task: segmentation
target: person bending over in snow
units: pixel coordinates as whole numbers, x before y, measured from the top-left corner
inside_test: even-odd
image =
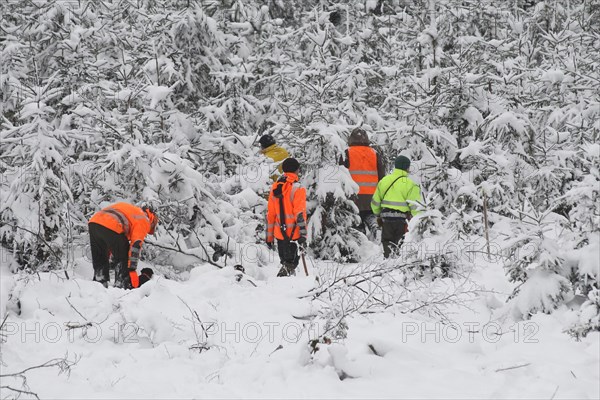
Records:
[[[307,221],[306,214],[306,189],[298,183],[298,171],[300,166],[297,160],[293,158],[288,158],[282,162],[283,176],[273,184],[269,195],[267,217],[267,246],[273,250],[274,238],[277,238],[278,253],[282,265],[277,277],[295,275],[295,270],[299,262],[298,245],[303,251],[306,247],[306,238],[307,234],[306,225]]]
[[[99,282],[108,288],[109,274],[109,255],[112,255],[112,264],[115,269],[115,286],[129,289],[139,287],[139,278],[136,272],[142,244],[147,234],[154,234],[158,221],[158,217],[152,208],[148,206],[139,207],[122,202],[107,207],[95,213],[89,221],[89,228],[90,242],[94,272],[94,280]]]
[[[421,200],[420,188],[413,180],[408,177],[408,172],[410,168],[410,161],[407,157],[400,155],[395,159],[395,168],[393,172],[382,179],[378,184],[375,192],[371,201],[371,207],[377,218],[378,223],[382,226],[382,232],[381,239],[385,258],[389,257],[392,251],[393,247],[400,247],[402,244],[407,227],[407,222],[414,215],[418,213],[414,204],[409,203],[410,200],[416,202]]]

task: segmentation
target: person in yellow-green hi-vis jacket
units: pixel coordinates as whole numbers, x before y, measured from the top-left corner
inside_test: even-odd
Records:
[[[276,181],[283,172],[281,162],[288,158],[289,154],[286,149],[276,144],[275,140],[272,135],[266,134],[259,139],[259,141],[261,148],[261,153],[275,162],[279,164],[277,169],[279,173],[271,176],[271,180]]]
[[[395,168],[393,172],[382,179],[378,184],[371,201],[371,207],[379,222],[382,227],[382,232],[381,239],[385,258],[389,258],[390,255],[395,248],[399,248],[402,244],[407,226],[407,222],[410,218],[418,213],[416,209],[416,204],[410,202],[421,201],[420,187],[407,175],[410,168],[410,160],[404,156],[398,156],[395,161]]]

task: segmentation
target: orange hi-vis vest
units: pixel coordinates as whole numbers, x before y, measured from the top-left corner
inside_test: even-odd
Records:
[[[146,213],[140,208],[128,203],[120,202],[107,207],[95,213],[89,221],[89,223],[95,223],[103,226],[119,234],[124,233],[130,243],[128,259],[130,265],[133,258],[137,260],[141,251],[141,246],[146,236],[151,231],[151,224]],[[138,276],[133,270],[131,274],[133,287],[137,287]]]
[[[374,194],[377,186],[378,180],[377,155],[374,149],[368,146],[350,146],[348,150],[349,171],[353,179],[359,186],[359,195],[366,194]]]
[[[306,225],[307,221],[306,212],[306,189],[298,184],[298,178],[296,174],[287,172],[278,181],[273,184],[269,195],[267,217],[267,242],[272,242],[274,237],[280,240],[296,240],[302,237],[306,237]],[[276,196],[278,192],[276,190],[281,184],[281,199]],[[283,202],[283,208],[285,215],[281,215],[281,202]],[[282,230],[282,225],[285,230]]]

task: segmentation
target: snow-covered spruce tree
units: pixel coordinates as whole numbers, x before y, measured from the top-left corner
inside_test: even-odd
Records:
[[[533,208],[538,214],[554,217],[527,234],[531,239],[520,241],[523,255],[518,263],[513,259],[511,265],[522,264],[518,271],[527,271],[516,281],[524,283],[515,300],[524,316],[537,310],[549,312],[560,303],[572,284],[575,293],[587,294],[595,282],[592,264],[584,262],[595,245],[578,252],[577,260],[562,260],[554,250],[560,247],[563,257],[572,253],[573,247],[583,247],[587,242],[575,215],[584,215],[583,221],[597,214],[597,206],[584,200],[594,194],[593,185],[598,183],[593,171],[585,167],[588,144],[598,138],[597,117],[597,101],[588,102],[585,98],[597,98],[597,92],[590,83],[590,77],[599,75],[586,67],[591,63],[588,57],[594,46],[590,40],[589,25],[582,24],[581,14],[587,12],[588,5],[577,2],[570,11],[563,8],[549,10],[542,4],[528,12],[508,20],[511,29],[506,29],[506,41],[493,56],[512,61],[502,63],[502,74],[515,76],[497,89],[501,95],[515,99],[505,105],[506,111],[490,123],[495,126],[494,139],[508,145],[515,193],[517,201],[514,208],[521,210],[514,216],[522,221],[520,229],[527,231],[527,219]],[[582,198],[587,210],[581,214],[574,212],[573,207],[580,202],[573,197],[575,193],[586,194]],[[559,224],[552,210],[571,220]],[[550,235],[553,224],[563,233],[558,237]],[[520,247],[517,241],[512,243],[511,250],[516,254]],[[500,59],[493,62],[499,71]],[[540,225],[539,218],[535,217],[535,225]],[[534,293],[536,287],[543,290]],[[580,266],[586,271],[581,273]]]
[[[130,201],[155,200],[160,204],[161,238],[177,249],[180,237],[195,237],[214,245],[226,236],[223,231],[224,220],[236,219],[238,211],[220,186],[222,178],[235,175],[244,150],[236,135],[231,134],[231,120],[253,121],[237,112],[229,112],[230,104],[219,104],[211,99],[219,97],[226,83],[220,74],[229,51],[228,44],[234,42],[219,30],[219,22],[209,17],[198,2],[141,2],[118,4],[118,13],[99,3],[49,3],[40,8],[11,2],[14,25],[30,16],[41,25],[26,30],[12,29],[15,45],[30,35],[34,44],[43,44],[48,51],[29,51],[36,55],[41,76],[54,76],[65,83],[61,96],[52,104],[57,122],[52,125],[60,128],[71,142],[60,170],[72,173],[64,178],[74,188],[75,214],[82,233],[88,217],[99,207],[109,202],[121,200]],[[22,51],[23,47],[13,46],[5,49],[7,75],[1,74],[7,88],[29,73],[26,67],[31,56]],[[3,103],[3,113],[15,127],[19,102],[3,91],[3,96],[11,99]],[[202,209],[205,215],[193,215],[196,209]]]
[[[302,34],[292,35],[277,34],[278,48],[289,56],[288,60],[296,59],[296,63],[277,72],[282,82],[282,91],[276,94],[279,111],[275,122],[280,128],[281,135],[285,137],[302,166],[301,175],[302,181],[308,188],[309,227],[313,249],[320,258],[340,260],[358,260],[360,245],[366,238],[352,227],[358,224],[356,208],[350,197],[357,192],[358,188],[343,167],[338,166],[338,161],[347,145],[345,138],[349,131],[363,120],[368,110],[367,81],[371,73],[365,65],[352,65],[346,61],[340,63],[340,57],[352,58],[352,39],[340,40],[341,35],[326,17],[330,14],[315,12],[312,21],[301,28]],[[289,50],[298,48],[302,49],[302,58]]]
[[[74,132],[68,103],[63,101],[74,81],[73,62],[71,45],[76,38],[70,38],[61,28],[61,24],[72,29],[74,24],[62,3],[50,2],[37,5],[14,2],[2,3],[3,29],[7,34],[1,48],[0,75],[2,97],[0,101],[0,110],[3,118],[1,143],[2,173],[4,180],[2,190],[2,242],[10,251],[14,251],[19,265],[26,269],[57,268],[69,263],[72,255],[70,248],[76,235],[77,209],[71,187],[69,168],[75,154],[80,151],[85,140],[85,133]],[[80,34],[85,37],[83,29]]]
[[[436,0],[356,3],[345,0],[334,4],[315,1],[296,3],[246,1],[216,2],[164,0],[132,2],[106,3],[90,2],[2,3],[6,38],[1,49],[2,115],[15,127],[24,122],[15,117],[21,103],[9,82],[32,81],[33,53],[43,80],[54,75],[62,82],[63,93],[50,104],[55,112],[50,125],[71,138],[63,153],[67,183],[74,198],[75,226],[85,232],[85,219],[104,202],[158,198],[163,206],[160,234],[166,234],[172,246],[182,237],[227,248],[226,239],[256,241],[253,232],[264,216],[264,202],[252,195],[261,185],[241,177],[239,166],[257,159],[254,138],[267,129],[299,159],[321,173],[306,171],[311,211],[320,210],[337,222],[330,238],[349,245],[340,255],[355,246],[351,221],[354,211],[347,197],[356,189],[347,178],[336,178],[339,185],[318,185],[319,180],[330,175],[345,147],[345,133],[361,123],[392,160],[401,152],[413,159],[414,173],[425,194],[434,193],[432,205],[462,237],[481,233],[481,192],[487,193],[491,223],[502,217],[516,218],[510,210],[522,209],[528,197],[539,212],[554,211],[571,219],[565,250],[589,251],[596,234],[586,209],[596,207],[591,158],[597,138],[597,42],[593,33],[597,4],[578,0],[554,9],[547,3]],[[575,273],[574,288],[586,294],[585,273]],[[242,222],[243,233],[235,232]]]
[[[530,207],[530,214],[523,215],[520,221],[513,228],[516,236],[507,242],[507,250],[508,260],[504,263],[510,280],[518,284],[509,298],[513,312],[513,316],[517,319],[527,319],[537,312],[551,313],[557,307],[572,298],[572,285],[568,278],[570,272],[565,266],[565,262],[561,249],[561,241],[553,236],[553,229],[556,225],[556,221],[552,220],[553,212],[539,213]]]
[[[571,279],[575,289],[579,293],[585,296],[589,292],[598,288],[600,281],[600,264],[596,256],[600,250],[600,191],[600,171],[598,167],[600,160],[600,145],[596,143],[580,147],[577,159],[582,163],[581,176],[578,181],[574,182],[564,197],[569,210],[568,215],[573,230],[572,245],[578,255],[572,270]]]
[[[600,331],[600,290],[597,288],[589,291],[587,299],[582,305],[578,313],[578,321],[569,328],[568,333],[578,339],[584,337],[589,333],[595,331]]]
[[[19,265],[34,271],[40,269],[45,270],[63,267],[64,245],[70,228],[68,219],[69,207],[73,199],[68,185],[64,176],[65,154],[68,144],[67,135],[55,121],[56,113],[51,104],[56,102],[62,91],[54,77],[44,80],[10,82],[20,86],[11,94],[21,96],[16,113],[15,123],[5,120],[2,126],[1,145],[2,174],[9,179],[3,183],[0,214],[3,225],[0,232],[3,245],[12,251]]]
[[[359,261],[361,252],[360,248],[366,237],[353,227],[359,224],[358,211],[354,203],[350,200],[351,196],[357,192],[357,186],[346,169],[326,160],[335,160],[340,157],[340,152],[335,150],[342,146],[339,142],[341,132],[331,125],[309,124],[300,135],[310,138],[303,147],[304,155],[301,159],[305,166],[301,170],[302,180],[312,197],[307,206],[311,216],[309,220],[308,228],[311,239],[311,247],[319,257],[326,260],[347,261]],[[340,127],[342,131],[348,128]]]
[[[447,223],[442,213],[435,206],[432,197],[437,195],[430,194],[419,207],[420,213],[413,217],[409,223],[403,246],[399,250],[403,264],[408,264],[417,277],[426,277],[430,279],[441,278],[451,276],[456,268],[460,253],[459,248],[453,245],[453,232],[445,227]]]
[[[226,103],[217,105],[211,97],[221,97],[220,88],[227,88],[227,75],[222,68],[227,53],[227,36],[219,30],[217,23],[195,4],[173,15],[155,8],[132,10],[130,23],[138,26],[137,35],[115,45],[127,51],[126,64],[120,77],[104,83],[105,103],[113,101],[116,107],[103,113],[104,121],[102,129],[110,140],[100,158],[105,185],[104,192],[110,187],[116,188],[118,197],[139,201],[150,199],[161,205],[158,210],[161,217],[161,241],[176,249],[186,252],[188,246],[198,247],[200,257],[210,257],[214,251],[222,252],[228,235],[223,229],[237,219],[239,210],[230,204],[229,194],[221,189],[223,181],[236,174],[242,159],[243,146],[230,121],[246,119]],[[150,19],[142,11],[151,11],[158,16]],[[232,235],[241,231],[231,228]],[[203,65],[210,70],[196,69]],[[234,238],[230,247],[236,247]],[[174,52],[178,48],[184,53]],[[208,97],[198,97],[201,93]],[[126,71],[138,71],[130,74]]]

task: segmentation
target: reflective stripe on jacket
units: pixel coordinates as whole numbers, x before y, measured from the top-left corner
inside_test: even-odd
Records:
[[[378,178],[378,172],[377,155],[374,149],[368,146],[351,146],[348,150],[348,169],[353,179],[359,186],[359,190],[358,194],[374,194],[377,186]]]
[[[282,222],[285,224],[285,232],[290,240],[296,240],[301,237],[306,237],[307,232],[306,229],[307,218],[306,213],[306,189],[299,185],[297,175],[293,173],[285,173],[278,181],[273,184],[269,195],[267,217],[267,236],[266,241],[271,242],[276,238],[282,241],[286,239],[281,228]],[[274,196],[274,192],[280,184],[285,215],[281,216],[280,199]]]
[[[416,205],[409,202],[410,201],[416,202],[421,201],[420,187],[414,181],[408,177],[408,173],[405,170],[395,169],[392,173],[384,177],[379,183],[371,201],[371,208],[375,215],[379,215],[382,210],[386,208],[403,212],[409,212],[413,215],[417,215]],[[385,194],[384,198],[381,197]]]
[[[129,258],[129,264],[131,264],[132,260],[137,261],[141,250],[141,246],[146,236],[151,231],[151,225],[147,215],[141,208],[128,203],[120,202],[107,207],[95,213],[88,222],[101,225],[119,234],[124,233],[130,243]]]

